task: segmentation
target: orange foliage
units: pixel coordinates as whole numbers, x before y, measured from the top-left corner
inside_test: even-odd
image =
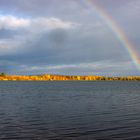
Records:
[[[120,77],[112,77],[96,76],[76,76],[60,75],[55,75],[46,74],[42,75],[33,75],[29,76],[25,75],[27,76],[23,75],[22,76],[20,75],[0,75],[0,80],[4,80],[7,81],[5,80],[18,81],[45,81],[52,80],[50,81],[55,80],[60,81],[61,79],[61,81],[65,80],[63,81],[68,80],[83,80],[88,81],[103,80],[123,80],[127,81],[125,80],[129,81],[133,80],[138,81],[140,80],[140,76],[136,76]]]

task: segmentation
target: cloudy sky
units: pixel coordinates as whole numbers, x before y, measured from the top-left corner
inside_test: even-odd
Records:
[[[9,74],[40,74],[44,73],[59,74],[69,74],[76,75],[74,74],[87,75],[105,75],[109,76],[132,75],[140,75],[140,71],[133,61],[128,52],[124,46],[109,27],[106,21],[100,17],[98,11],[86,4],[85,0],[0,0],[0,72],[5,72]],[[140,55],[140,5],[140,0],[90,0],[101,9],[103,9],[111,18],[115,24],[119,25],[131,43],[132,43],[135,50]]]

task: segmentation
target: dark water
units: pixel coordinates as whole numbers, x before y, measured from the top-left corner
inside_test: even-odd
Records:
[[[6,140],[10,139],[15,140],[59,140],[89,140],[87,139],[96,140],[116,140],[121,139],[123,140],[128,139],[140,140],[140,82],[105,82],[101,81],[97,82],[80,82],[73,82],[0,82],[0,140]]]

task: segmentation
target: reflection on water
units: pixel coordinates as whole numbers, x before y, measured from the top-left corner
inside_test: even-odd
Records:
[[[140,139],[140,83],[138,82],[116,81],[110,82],[112,81],[84,82],[75,81],[71,82],[62,82],[0,82],[0,139],[14,139],[12,140],[21,139],[27,140],[32,139],[36,140],[48,139],[46,140],[52,139],[69,140],[73,139],[77,140],[85,140],[89,139],[94,140],[105,139],[110,140],[123,139],[121,140],[130,139]]]

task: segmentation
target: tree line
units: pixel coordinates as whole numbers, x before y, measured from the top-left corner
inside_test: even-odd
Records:
[[[55,81],[59,80],[57,81],[75,80],[86,81],[140,81],[140,76],[135,76],[119,77],[113,77],[97,76],[91,76],[93,75],[89,76],[91,75],[87,76],[82,76],[70,75],[72,76],[68,75],[52,75],[48,74],[38,75],[29,75],[31,76],[25,75],[7,75],[4,73],[0,73],[0,80],[7,80],[16,81],[20,80],[29,81]]]

